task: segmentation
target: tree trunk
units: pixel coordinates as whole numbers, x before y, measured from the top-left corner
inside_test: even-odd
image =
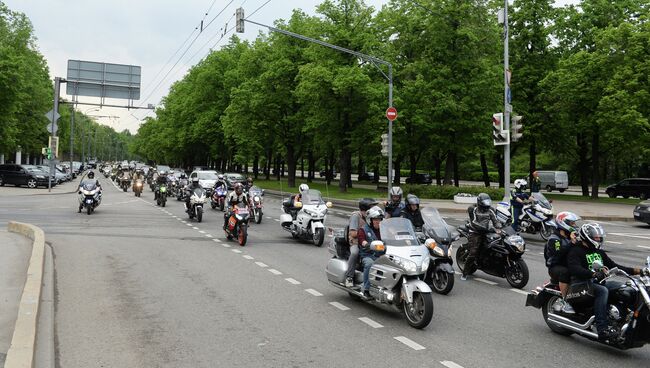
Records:
[[[340,169],[339,188],[339,192],[343,193],[347,192],[347,187],[349,174],[350,170],[349,166],[350,160],[350,153],[346,144],[341,149],[339,160]]]
[[[308,151],[308,169],[307,182],[311,183],[313,181],[314,177],[314,172],[315,168],[314,167],[315,165],[314,158],[312,150]]]
[[[358,176],[362,175],[365,171],[365,164],[362,158],[360,152],[359,155],[357,169],[357,174]]]
[[[378,184],[379,182],[380,171],[379,170],[379,160],[376,160],[374,165],[373,174],[373,183],[374,183]]]
[[[409,176],[414,183],[417,169],[417,161],[418,155],[413,149],[409,154],[410,171]]]
[[[256,154],[254,157],[253,165],[253,169],[254,179],[256,180],[258,179],[259,169],[259,155]]]
[[[598,198],[598,190],[600,182],[600,173],[599,169],[600,165],[599,158],[599,132],[597,126],[594,130],[592,138],[592,187],[591,196],[594,200]]]
[[[305,157],[301,156],[301,179],[304,179],[305,175],[304,177],[304,171],[305,167],[304,162],[304,158]]]
[[[272,158],[273,154],[271,149],[270,148],[267,152],[267,154],[265,166],[265,176],[266,180],[270,180],[271,172],[271,166],[273,161]]]
[[[453,156],[453,167],[454,185],[457,187],[459,187],[459,169],[458,156],[457,152],[454,152]]]
[[[347,186],[348,188],[352,188],[352,177],[351,179],[352,171],[352,155],[351,153],[348,157],[348,167],[347,182]]]
[[[286,146],[287,149],[286,160],[288,167],[288,188],[292,188],[296,187],[296,178],[297,160],[295,156],[295,150],[293,145],[290,144]]]
[[[454,161],[453,158],[454,154],[451,150],[447,152],[447,156],[445,168],[444,181],[444,185],[452,185],[453,165]]]
[[[281,159],[279,155],[276,155],[275,163],[274,167],[275,165],[276,180],[279,181],[281,180],[281,172],[280,167]]]
[[[436,153],[433,158],[434,165],[435,169],[436,185],[440,186],[441,184],[442,186],[441,168],[442,160]]]
[[[395,173],[393,183],[393,185],[398,186],[400,186],[401,182],[401,166],[402,158],[401,156],[397,156],[395,161],[394,162],[393,168]]]
[[[495,148],[495,152],[493,157],[495,165],[497,168],[498,174],[499,188],[503,188],[505,187],[504,168],[503,156],[500,149],[500,145]]]
[[[483,180],[485,187],[490,187],[490,181],[487,163],[485,155],[482,151],[480,154],[480,160]]]
[[[578,156],[578,166],[580,177],[580,183],[582,190],[582,195],[588,198],[589,194],[589,171],[590,169],[588,160],[587,155],[588,148],[586,144],[586,140],[583,134],[577,134]]]

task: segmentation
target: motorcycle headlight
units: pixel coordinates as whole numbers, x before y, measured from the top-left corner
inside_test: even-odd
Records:
[[[445,255],[443,249],[439,247],[435,247],[432,249],[434,254],[440,257],[444,257]]]
[[[237,214],[235,216],[238,220],[242,220],[243,218],[241,215]]]
[[[507,242],[509,242],[519,253],[523,253],[525,250],[525,243],[522,237],[517,235],[512,235],[507,238]]]
[[[92,192],[87,190],[83,190],[83,194],[86,195],[90,195],[94,194]]]
[[[401,257],[395,256],[394,255],[393,261],[400,266],[405,269],[406,272],[416,272],[417,270],[417,264],[414,262],[410,260]]]
[[[430,264],[430,259],[431,258],[427,257],[423,260],[421,267],[423,272],[425,272],[427,271]]]
[[[255,202],[260,202],[260,197],[256,196],[253,198]]]

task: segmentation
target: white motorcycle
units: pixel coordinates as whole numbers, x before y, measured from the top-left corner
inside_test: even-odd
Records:
[[[294,205],[291,204],[291,199],[285,199],[283,202],[283,209],[285,213],[281,215],[280,221],[283,228],[291,233],[293,238],[311,241],[317,246],[321,247],[324,241],[325,233],[324,221],[325,221],[328,209],[332,207],[332,203],[323,201],[320,191],[311,189],[302,194],[302,200]]]
[[[525,205],[519,218],[519,232],[534,234],[539,233],[545,242],[551,236],[555,228],[555,224],[553,221],[553,209],[549,200],[541,193],[532,193],[531,198],[532,202]]]
[[[101,203],[101,190],[97,185],[97,181],[94,179],[86,179],[81,183],[78,191],[79,197],[79,206],[78,211],[80,214],[85,207],[89,216]]]
[[[185,210],[188,214],[190,219],[195,217],[199,223],[202,222],[203,211],[203,207],[207,199],[206,192],[203,188],[199,187],[191,190],[190,199],[190,206]]]

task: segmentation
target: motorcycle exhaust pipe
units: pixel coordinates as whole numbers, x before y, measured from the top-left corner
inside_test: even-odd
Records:
[[[591,318],[584,324],[580,324],[573,321],[562,316],[557,315],[553,313],[548,313],[548,319],[559,326],[580,334],[594,339],[598,339],[598,334],[585,329],[592,325],[595,319],[595,316],[591,316]]]

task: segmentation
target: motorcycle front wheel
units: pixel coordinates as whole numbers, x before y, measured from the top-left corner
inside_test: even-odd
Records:
[[[454,274],[451,274],[445,271],[440,270],[432,273],[432,286],[434,291],[439,294],[443,295],[447,295],[452,289],[454,285],[455,277],[454,279]]]
[[[465,272],[466,262],[467,258],[469,254],[469,250],[467,246],[467,243],[465,243],[460,246],[456,254],[456,262],[459,268],[462,272]],[[475,267],[468,269],[467,275],[471,275],[472,274],[476,271],[476,267]]]
[[[247,228],[246,224],[241,224],[239,227],[238,238],[238,242],[240,246],[245,246],[247,241]]]
[[[91,215],[91,214],[93,210],[92,205],[86,205],[86,207],[87,215]]]
[[[529,271],[526,262],[520,258],[513,262],[512,266],[506,266],[505,275],[507,281],[512,287],[520,289],[526,286],[529,279]]]
[[[197,220],[200,224],[202,221],[203,210],[200,206],[198,209],[197,207],[197,214],[196,212]]]
[[[255,222],[258,224],[260,224],[262,220],[263,214],[262,216],[262,211],[261,209],[257,209],[255,212]]]
[[[164,207],[165,207],[166,203],[166,198],[163,194],[161,201],[161,206]]]
[[[322,228],[317,228],[314,233],[313,236],[313,241],[314,245],[319,247],[323,245],[324,239],[324,229]]]
[[[432,296],[431,293],[425,293],[417,292],[413,294],[413,302],[410,306],[407,302],[403,302],[403,311],[410,326],[419,329],[426,327],[430,322],[432,318],[434,309]]]

